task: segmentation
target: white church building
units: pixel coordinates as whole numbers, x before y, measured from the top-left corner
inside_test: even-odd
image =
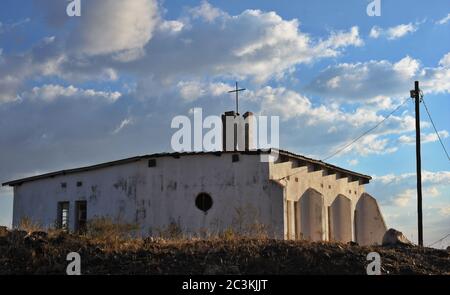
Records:
[[[369,176],[286,151],[275,149],[266,150],[252,149],[246,143],[245,148],[212,152],[182,152],[149,154],[90,166],[54,172],[6,182],[2,186],[12,186],[14,190],[13,226],[18,226],[23,219],[27,218],[46,227],[60,227],[75,231],[82,230],[90,220],[100,217],[107,217],[121,222],[138,224],[143,235],[154,235],[175,223],[183,233],[189,236],[207,232],[214,233],[231,229],[237,231],[247,226],[261,225],[269,236],[281,239],[304,239],[314,241],[328,240],[345,242],[354,241],[362,245],[379,244],[386,230],[386,226],[376,200],[365,192],[364,186],[371,180]],[[271,162],[261,161],[261,157],[278,153],[278,160]],[[245,128],[246,140],[251,137],[252,128]],[[233,112],[228,112],[223,117],[240,115]]]

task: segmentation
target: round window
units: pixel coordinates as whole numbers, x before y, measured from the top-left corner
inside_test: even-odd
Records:
[[[213,205],[213,201],[210,195],[206,193],[200,193],[196,198],[195,203],[196,207],[206,213],[212,206]]]

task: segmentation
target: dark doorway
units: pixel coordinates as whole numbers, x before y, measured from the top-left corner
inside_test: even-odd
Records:
[[[75,231],[80,233],[84,233],[86,231],[87,221],[87,202],[85,201],[76,201],[75,206],[76,206],[75,211]]]

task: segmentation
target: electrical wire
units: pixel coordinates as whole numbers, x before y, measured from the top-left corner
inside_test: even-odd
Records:
[[[324,158],[322,161],[325,161],[335,156],[343,151],[356,142],[363,137],[371,132],[377,128],[383,123],[399,109],[411,98],[407,98],[398,106],[391,112],[382,120],[374,126],[363,133],[347,144],[330,155]]]
[[[425,109],[431,122],[435,132],[444,151],[446,155],[448,160],[450,161],[450,157],[445,147],[439,134],[429,111],[425,102],[424,98],[422,96],[422,101],[425,107]]]
[[[448,234],[442,238],[427,246],[430,247],[442,241],[448,237],[450,236],[450,233]]]

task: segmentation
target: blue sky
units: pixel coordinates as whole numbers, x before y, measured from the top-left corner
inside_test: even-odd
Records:
[[[0,140],[0,181],[4,181],[34,174],[154,152],[170,150],[171,120],[174,116],[186,114],[194,107],[202,107],[205,114],[217,114],[233,108],[233,98],[226,93],[236,79],[249,90],[242,94],[241,108],[260,114],[280,116],[280,144],[282,148],[321,159],[377,123],[408,96],[416,79],[421,82],[427,104],[445,145],[449,148],[450,70],[450,4],[447,0],[433,1],[433,5],[423,1],[381,0],[381,17],[369,17],[366,13],[367,0],[335,1],[268,1],[165,1],[147,0],[125,1],[82,1],[82,16],[70,18],[65,14],[66,0],[3,0],[0,4]],[[411,239],[416,240],[414,114],[413,104],[409,102],[377,130],[329,162],[375,177],[366,189],[379,200],[388,226],[401,230]],[[422,148],[424,179],[424,213],[425,245],[434,241],[450,232],[450,177],[449,162],[442,150],[422,106]],[[0,191],[0,224],[10,225],[12,212],[12,189],[3,187]],[[435,246],[443,247],[449,244],[447,240]]]

